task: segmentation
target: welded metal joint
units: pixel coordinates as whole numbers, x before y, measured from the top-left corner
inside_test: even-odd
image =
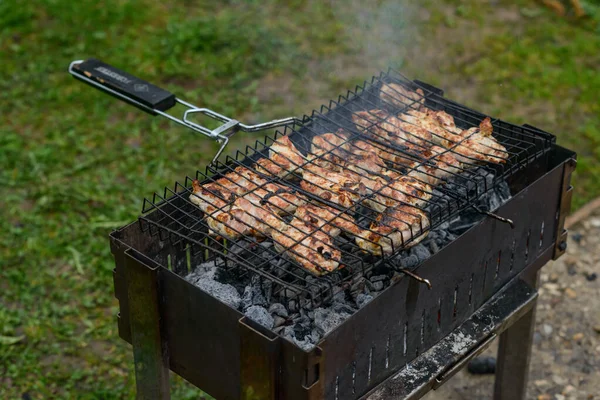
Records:
[[[565,253],[567,246],[567,239],[568,231],[565,227],[565,222],[567,215],[570,211],[573,192],[573,187],[570,183],[572,174],[576,167],[577,162],[575,158],[570,158],[564,165],[563,169],[562,188],[559,200],[559,207],[557,217],[556,242],[554,250],[553,259],[555,260]]]

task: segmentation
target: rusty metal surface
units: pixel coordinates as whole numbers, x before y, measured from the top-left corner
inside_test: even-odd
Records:
[[[524,315],[534,307],[537,296],[537,292],[523,281],[516,278],[509,286],[497,294],[465,321],[454,331],[385,382],[366,396],[363,400],[380,400],[395,399],[412,400],[420,398],[443,378],[457,363],[461,364],[477,354],[478,347],[485,343],[490,336],[501,332]]]
[[[564,169],[561,193],[558,221],[557,228],[555,250],[553,257],[555,260],[565,253],[567,245],[567,236],[568,232],[565,228],[565,220],[569,213],[571,206],[573,192],[573,188],[570,183],[572,174],[576,167],[577,162],[574,154],[564,165]]]
[[[524,400],[525,398],[529,373],[529,365],[532,347],[535,324],[536,305],[530,309],[530,310],[505,331],[504,331],[500,337],[498,353],[498,360],[494,392],[494,400]],[[537,288],[539,272],[537,272],[533,287]]]
[[[161,318],[163,303],[160,297],[160,267],[147,260],[136,259],[134,254],[126,251],[125,258],[125,274],[127,282],[131,336],[133,347],[136,380],[137,400],[170,400],[169,372],[168,357],[164,327]]]
[[[279,348],[281,337],[255,323],[246,317],[242,317],[239,321],[241,347],[240,352],[240,361],[241,367],[240,371],[241,397],[242,400],[273,400],[277,398],[278,392],[278,377],[280,369]]]

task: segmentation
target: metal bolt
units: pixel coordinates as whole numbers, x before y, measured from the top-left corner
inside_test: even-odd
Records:
[[[561,241],[563,242],[560,242],[558,247],[560,251],[565,251],[567,247],[567,245],[566,241]]]

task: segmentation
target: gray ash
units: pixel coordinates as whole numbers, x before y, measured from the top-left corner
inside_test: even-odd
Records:
[[[351,280],[347,279],[352,274],[347,267],[334,274],[330,274],[326,282],[307,274],[303,278],[309,292],[318,302],[313,301],[301,289],[292,289],[299,284],[288,271],[293,268],[291,263],[283,257],[273,257],[272,242],[265,241],[261,243],[252,242],[237,244],[233,250],[249,264],[260,265],[270,274],[290,283],[290,287],[284,288],[257,274],[252,273],[242,266],[236,266],[219,259],[199,265],[186,279],[223,302],[235,308],[263,326],[292,341],[305,350],[310,350],[327,334],[358,310],[371,301],[402,274],[380,263],[362,276]],[[467,208],[451,221],[434,226],[422,242],[397,254],[391,261],[395,267],[412,270],[485,217],[472,208]],[[435,192],[441,202],[456,203],[456,193],[473,196],[481,193],[483,186],[491,187],[493,174],[483,168],[473,171],[480,180],[449,183]],[[504,181],[481,196],[475,205],[484,211],[494,211],[510,198],[510,189]],[[353,239],[338,236],[335,244],[349,252],[354,249]],[[265,258],[270,260],[268,265],[264,265]]]

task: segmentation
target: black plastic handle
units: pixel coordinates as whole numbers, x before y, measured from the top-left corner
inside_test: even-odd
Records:
[[[71,66],[75,77],[80,79],[87,83],[135,106],[151,114],[156,114],[153,110],[165,111],[173,107],[176,103],[176,97],[172,93],[96,59],[92,58]],[[78,75],[88,79],[82,79],[77,76]]]

